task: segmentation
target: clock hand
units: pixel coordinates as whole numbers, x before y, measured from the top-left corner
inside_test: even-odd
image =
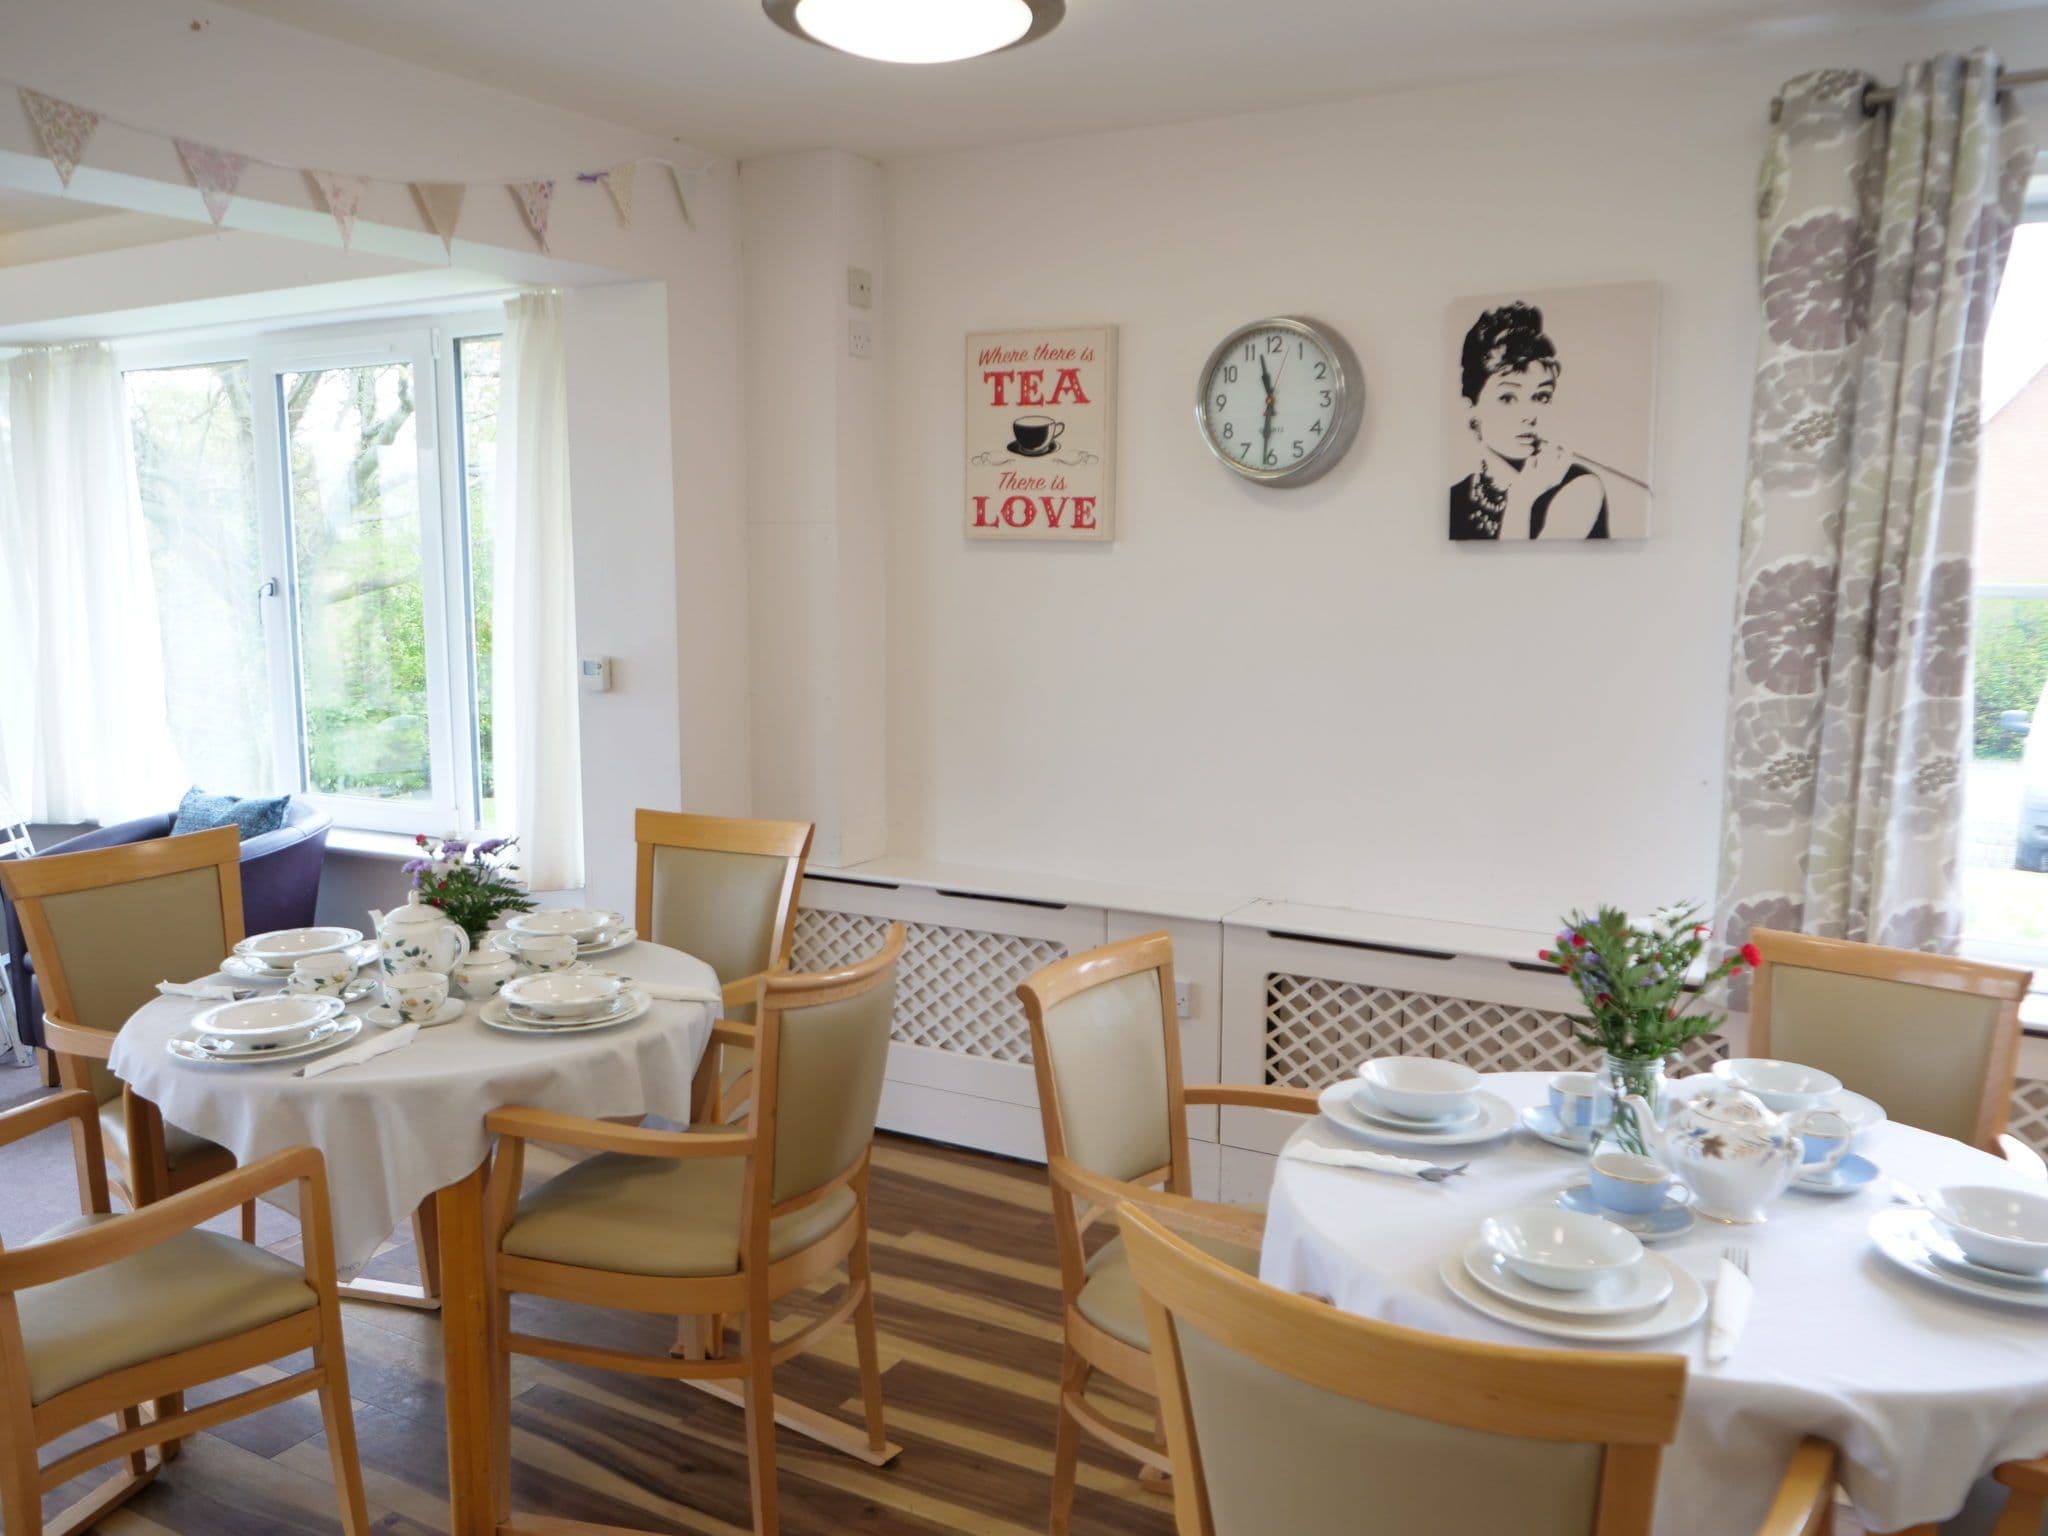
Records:
[[[1265,404],[1261,427],[1263,458],[1270,458],[1271,441],[1276,411],[1275,382],[1267,367],[1263,352],[1258,358],[1266,392]]]

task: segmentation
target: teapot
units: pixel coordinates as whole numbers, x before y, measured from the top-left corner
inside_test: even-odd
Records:
[[[1650,1153],[1692,1191],[1694,1209],[1703,1216],[1730,1223],[1757,1223],[1766,1220],[1766,1207],[1787,1189],[1801,1169],[1802,1149],[1799,1137],[1754,1094],[1713,1079],[1691,1078],[1674,1083],[1669,1116],[1661,1128],[1646,1102],[1634,1093],[1625,1097]],[[1698,1084],[1690,1094],[1679,1096],[1687,1086]]]
[[[466,931],[436,908],[421,902],[417,890],[409,894],[407,904],[387,915],[373,911],[371,915],[379,939],[382,969],[388,976],[428,970],[447,975],[472,948]]]

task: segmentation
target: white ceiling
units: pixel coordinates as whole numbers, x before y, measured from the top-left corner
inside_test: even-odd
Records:
[[[1269,109],[1454,79],[1742,45],[1768,37],[1890,19],[2023,8],[2028,0],[1554,0],[1517,4],[1494,0],[1069,0],[1067,21],[1039,43],[979,61],[928,67],[881,65],[844,57],[786,34],[767,20],[755,0],[290,0],[226,0],[232,7],[571,109],[737,156],[834,145],[880,158]]]

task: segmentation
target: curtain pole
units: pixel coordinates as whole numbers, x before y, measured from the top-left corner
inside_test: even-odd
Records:
[[[2018,88],[2048,83],[2048,68],[2022,71],[2002,69],[1999,78],[2000,93]],[[1865,89],[1863,98],[1864,112],[1874,115],[1889,108],[1897,93],[1891,88],[1872,85]],[[1783,107],[1782,97],[1773,97],[1770,108],[1770,122],[1777,123],[1781,119]]]

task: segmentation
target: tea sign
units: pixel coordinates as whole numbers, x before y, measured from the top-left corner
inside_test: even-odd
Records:
[[[1114,537],[1115,327],[970,334],[966,344],[966,402],[965,531],[970,538],[1106,542]]]

